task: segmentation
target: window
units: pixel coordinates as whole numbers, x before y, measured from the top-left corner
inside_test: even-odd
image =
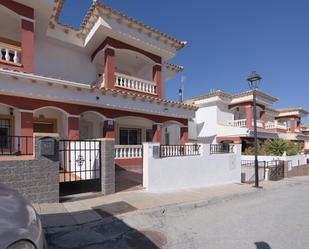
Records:
[[[33,123],[33,129],[34,133],[56,133],[57,131],[57,120],[55,119],[43,119],[35,118],[34,122]]]
[[[137,145],[141,144],[141,129],[135,128],[120,128],[119,140],[120,144],[121,145]]]
[[[10,141],[10,137],[12,134],[12,119],[10,118],[0,118],[0,148],[9,148]]]
[[[152,142],[153,138],[153,130],[151,129],[147,129],[146,132],[146,142]]]

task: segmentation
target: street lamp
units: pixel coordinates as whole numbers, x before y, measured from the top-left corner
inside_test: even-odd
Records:
[[[254,70],[247,78],[248,83],[253,93],[253,106],[254,126],[254,154],[255,158],[254,162],[255,168],[255,187],[258,188],[259,186],[258,166],[258,154],[257,135],[257,120],[256,101],[256,92],[258,88],[258,84],[262,78],[260,75],[258,75]],[[247,121],[250,122],[252,121]]]

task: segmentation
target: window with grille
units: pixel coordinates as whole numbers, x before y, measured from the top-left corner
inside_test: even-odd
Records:
[[[11,126],[11,119],[0,119],[0,148],[8,148],[10,144]]]

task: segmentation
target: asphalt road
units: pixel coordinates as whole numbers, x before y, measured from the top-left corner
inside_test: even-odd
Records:
[[[77,228],[73,231],[66,231],[58,232],[48,238],[53,248],[91,248],[144,249],[170,248],[175,249],[235,249],[309,249],[309,181],[294,181],[293,184],[286,185],[274,190],[265,191],[229,200],[225,200],[203,207],[173,211],[169,211],[162,215],[154,214],[141,214],[127,217],[122,220],[114,220],[106,224],[85,226]],[[88,242],[83,238],[88,238]]]

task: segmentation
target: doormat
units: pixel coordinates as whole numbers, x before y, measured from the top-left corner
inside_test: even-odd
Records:
[[[92,207],[92,209],[96,212],[103,218],[114,216],[120,214],[131,212],[137,210],[137,208],[124,201],[119,201],[121,202],[116,202],[108,204],[100,205],[101,206]]]

